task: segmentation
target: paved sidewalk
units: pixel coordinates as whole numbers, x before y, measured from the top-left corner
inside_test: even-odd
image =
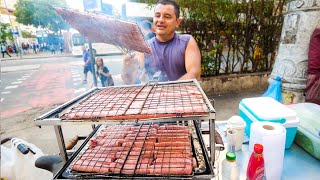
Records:
[[[53,57],[51,58],[61,57],[65,57],[74,56],[70,53],[64,53],[56,52],[55,54],[51,54],[51,52],[38,52],[37,54],[31,53],[23,55],[22,53],[22,58],[20,58],[19,54],[18,56],[15,54],[11,54],[10,53],[11,57],[9,57],[6,55],[5,54],[5,58],[0,58],[1,61],[6,61],[17,60],[30,59],[47,58]]]

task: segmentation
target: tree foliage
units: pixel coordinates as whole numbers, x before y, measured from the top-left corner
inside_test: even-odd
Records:
[[[6,40],[8,38],[11,40],[13,40],[13,37],[11,33],[11,30],[9,29],[10,25],[8,23],[4,23],[0,22],[0,38],[1,42]]]
[[[279,42],[283,20],[283,15],[285,0],[194,0],[175,0],[180,4],[183,20],[179,30],[183,33],[189,33],[195,38],[201,50],[202,60],[202,75],[206,76],[239,72],[247,72],[270,71],[274,61],[274,53],[277,49]],[[134,2],[145,2],[151,5],[155,3],[155,0],[137,0]],[[260,53],[254,53],[255,51]]]
[[[16,17],[16,21],[22,24],[27,25],[32,25],[36,27],[40,26],[56,32],[63,29],[68,29],[69,27],[67,23],[54,11],[53,7],[63,7],[67,6],[65,0],[50,0],[52,1],[46,0],[18,0],[16,4],[15,5],[15,10],[14,14]]]

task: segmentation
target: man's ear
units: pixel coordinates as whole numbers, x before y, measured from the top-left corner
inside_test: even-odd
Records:
[[[178,17],[177,22],[176,28],[179,27],[180,23],[181,25],[182,20],[183,19],[179,18]]]

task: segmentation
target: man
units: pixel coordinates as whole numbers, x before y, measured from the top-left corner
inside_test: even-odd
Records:
[[[306,88],[306,102],[310,102],[315,103],[320,105],[320,26],[318,26],[314,31],[311,37],[309,48],[308,59],[308,74]]]
[[[148,40],[152,38],[156,36],[155,35],[152,31],[152,23],[150,21],[146,20],[142,21],[142,22],[140,26],[144,35],[144,37],[147,41]]]
[[[87,84],[87,75],[89,70],[92,74],[92,68],[90,60],[90,55],[88,51],[87,51],[85,46],[82,46],[83,55],[82,56],[84,63],[83,68],[84,66],[83,74],[84,72],[84,79],[82,84]]]
[[[126,56],[124,59],[124,63],[122,77],[125,83],[128,84],[136,82],[135,74],[132,74],[135,70],[128,68],[129,65],[139,64],[143,72],[139,79],[143,81],[148,81],[155,72],[161,71],[160,81],[193,79],[194,78],[199,80],[201,73],[201,56],[200,51],[194,38],[190,35],[177,35],[175,31],[181,22],[179,5],[175,1],[169,0],[160,0],[156,5],[153,20],[153,26],[156,36],[148,41],[152,52],[151,54],[146,54],[136,53],[130,57]]]
[[[1,47],[2,58],[4,58],[4,54],[6,54],[10,57],[11,57],[7,50],[7,47],[3,44],[1,44],[0,49]]]

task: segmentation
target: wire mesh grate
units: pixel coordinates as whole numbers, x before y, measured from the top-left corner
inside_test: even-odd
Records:
[[[90,139],[87,148],[82,151],[72,162],[70,166],[72,174],[85,173],[94,173],[102,175],[144,175],[175,176],[192,175],[194,170],[197,166],[192,150],[190,131],[186,125],[182,124],[143,124],[138,126],[130,125],[121,125],[109,126],[97,133],[95,137]]]
[[[118,120],[143,119],[154,118],[177,117],[184,117],[208,114],[209,110],[204,100],[203,96],[196,85],[191,83],[176,83],[178,84],[150,85],[131,87],[115,87],[102,89],[65,112],[60,118],[64,120]]]

